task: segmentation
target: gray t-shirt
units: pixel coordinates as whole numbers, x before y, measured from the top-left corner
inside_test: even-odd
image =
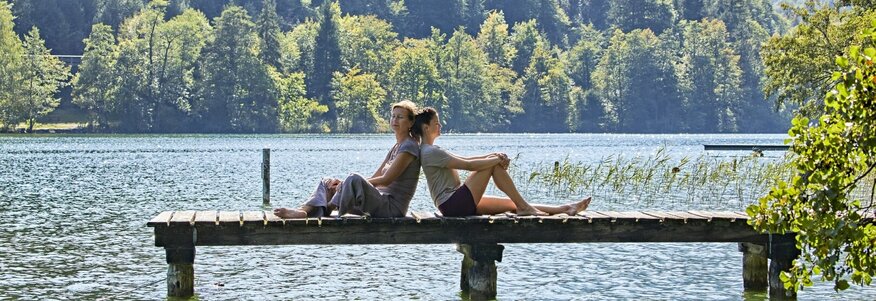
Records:
[[[426,176],[429,187],[430,193],[435,203],[436,207],[447,201],[456,190],[461,186],[457,170],[446,167],[451,158],[451,154],[437,146],[433,145],[423,144],[421,147],[421,157],[423,169]]]
[[[387,156],[388,160],[381,172],[385,173],[400,153],[408,153],[414,157],[414,160],[408,165],[397,179],[387,186],[382,186],[377,188],[380,193],[384,195],[389,195],[392,199],[393,205],[397,207],[401,212],[407,212],[409,204],[415,193],[419,178],[420,166],[420,148],[418,143],[411,139],[407,139],[391,151]]]

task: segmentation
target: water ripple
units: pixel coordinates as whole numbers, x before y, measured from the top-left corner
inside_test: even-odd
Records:
[[[163,210],[261,210],[261,147],[272,148],[272,198],[276,206],[294,206],[308,195],[319,177],[373,172],[394,140],[389,135],[244,135],[17,136],[0,136],[0,238],[0,299],[93,299],[124,300],[163,299],[166,295],[164,250],[154,246],[154,236],[144,223]],[[452,245],[198,247],[195,269],[197,297],[202,300],[279,299],[403,299],[436,300],[459,299],[459,270],[462,257]],[[763,295],[742,294],[741,255],[734,244],[592,244],[508,244],[499,267],[498,296],[499,300],[595,300],[612,299],[763,300]],[[527,163],[568,159],[592,163],[609,154],[647,155],[664,146],[673,154],[700,155],[703,143],[781,143],[783,135],[448,135],[441,140],[442,146],[465,156],[502,150]],[[742,203],[665,202],[686,196],[677,191],[650,199],[594,193],[598,196],[593,205],[594,210],[701,209],[741,210]],[[801,294],[801,300],[876,299],[874,288],[855,288],[837,296],[828,284],[819,283]],[[425,185],[419,185],[411,210],[434,210]],[[524,192],[532,201],[553,204],[568,201],[524,188]]]

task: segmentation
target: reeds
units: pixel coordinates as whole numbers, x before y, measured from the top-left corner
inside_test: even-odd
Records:
[[[661,147],[654,155],[628,158],[620,155],[611,155],[593,163],[573,162],[566,158],[561,161],[528,163],[521,165],[512,164],[511,175],[526,198],[536,202],[546,199],[568,199],[585,195],[593,195],[601,205],[602,210],[660,209],[673,210],[686,209],[741,210],[765,194],[780,179],[789,179],[793,171],[789,163],[789,157],[763,157],[754,155],[734,157],[716,157],[703,154],[693,158],[687,157],[674,158],[668,154],[665,147]]]

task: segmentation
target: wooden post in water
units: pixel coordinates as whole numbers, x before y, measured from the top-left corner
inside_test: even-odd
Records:
[[[457,250],[464,255],[461,272],[460,283],[460,287],[463,293],[469,294],[470,300],[488,300],[495,299],[497,292],[497,272],[495,262],[497,261],[501,262],[502,254],[504,246],[496,244],[457,244]]]
[[[771,300],[796,300],[796,291],[785,289],[780,277],[780,273],[789,271],[793,265],[793,260],[797,259],[801,252],[796,246],[794,242],[784,242],[780,243],[772,243],[768,246],[770,250],[768,255],[770,260],[769,271],[769,295]]]
[[[183,243],[169,247],[165,247],[166,255],[166,261],[168,265],[167,276],[167,297],[191,297],[194,292],[194,273],[193,266],[195,254],[194,238],[194,232],[193,228],[186,227],[178,229],[168,236],[168,240],[176,240]]]
[[[738,243],[739,251],[743,252],[743,285],[745,291],[757,291],[766,292],[768,287],[768,262],[766,248],[764,245],[752,243]]]
[[[262,153],[263,157],[262,167],[263,189],[263,205],[270,205],[270,148],[264,148]]]

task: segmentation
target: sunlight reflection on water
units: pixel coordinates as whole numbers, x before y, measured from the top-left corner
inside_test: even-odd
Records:
[[[35,295],[61,299],[163,299],[166,291],[164,251],[154,246],[151,230],[144,223],[160,211],[180,209],[261,210],[260,148],[271,147],[273,205],[291,207],[308,195],[320,176],[342,177],[351,172],[371,174],[393,142],[389,135],[133,135],[129,136],[0,136],[0,247],[0,299],[32,299]],[[364,246],[309,246],[199,247],[195,267],[197,294],[201,300],[275,299],[413,299],[436,300],[457,299],[460,257],[452,245]],[[498,297],[503,300],[556,299],[763,299],[763,295],[742,295],[741,255],[733,244],[508,244],[499,267]],[[443,147],[465,156],[501,150],[527,163],[563,160],[595,162],[608,155],[647,156],[664,146],[672,156],[699,156],[705,143],[782,143],[783,135],[606,135],[485,134],[481,135],[447,135],[438,141]],[[593,201],[592,210],[672,209],[723,209],[742,210],[740,204],[645,202],[640,199],[606,195]],[[876,290],[856,288],[837,296],[829,285],[820,284],[800,294],[801,299],[875,299]],[[419,211],[434,211],[423,181],[410,208]],[[555,204],[566,201],[523,190],[532,201]],[[745,156],[747,152],[720,152],[714,156]],[[668,194],[659,198],[671,199],[678,196]]]

